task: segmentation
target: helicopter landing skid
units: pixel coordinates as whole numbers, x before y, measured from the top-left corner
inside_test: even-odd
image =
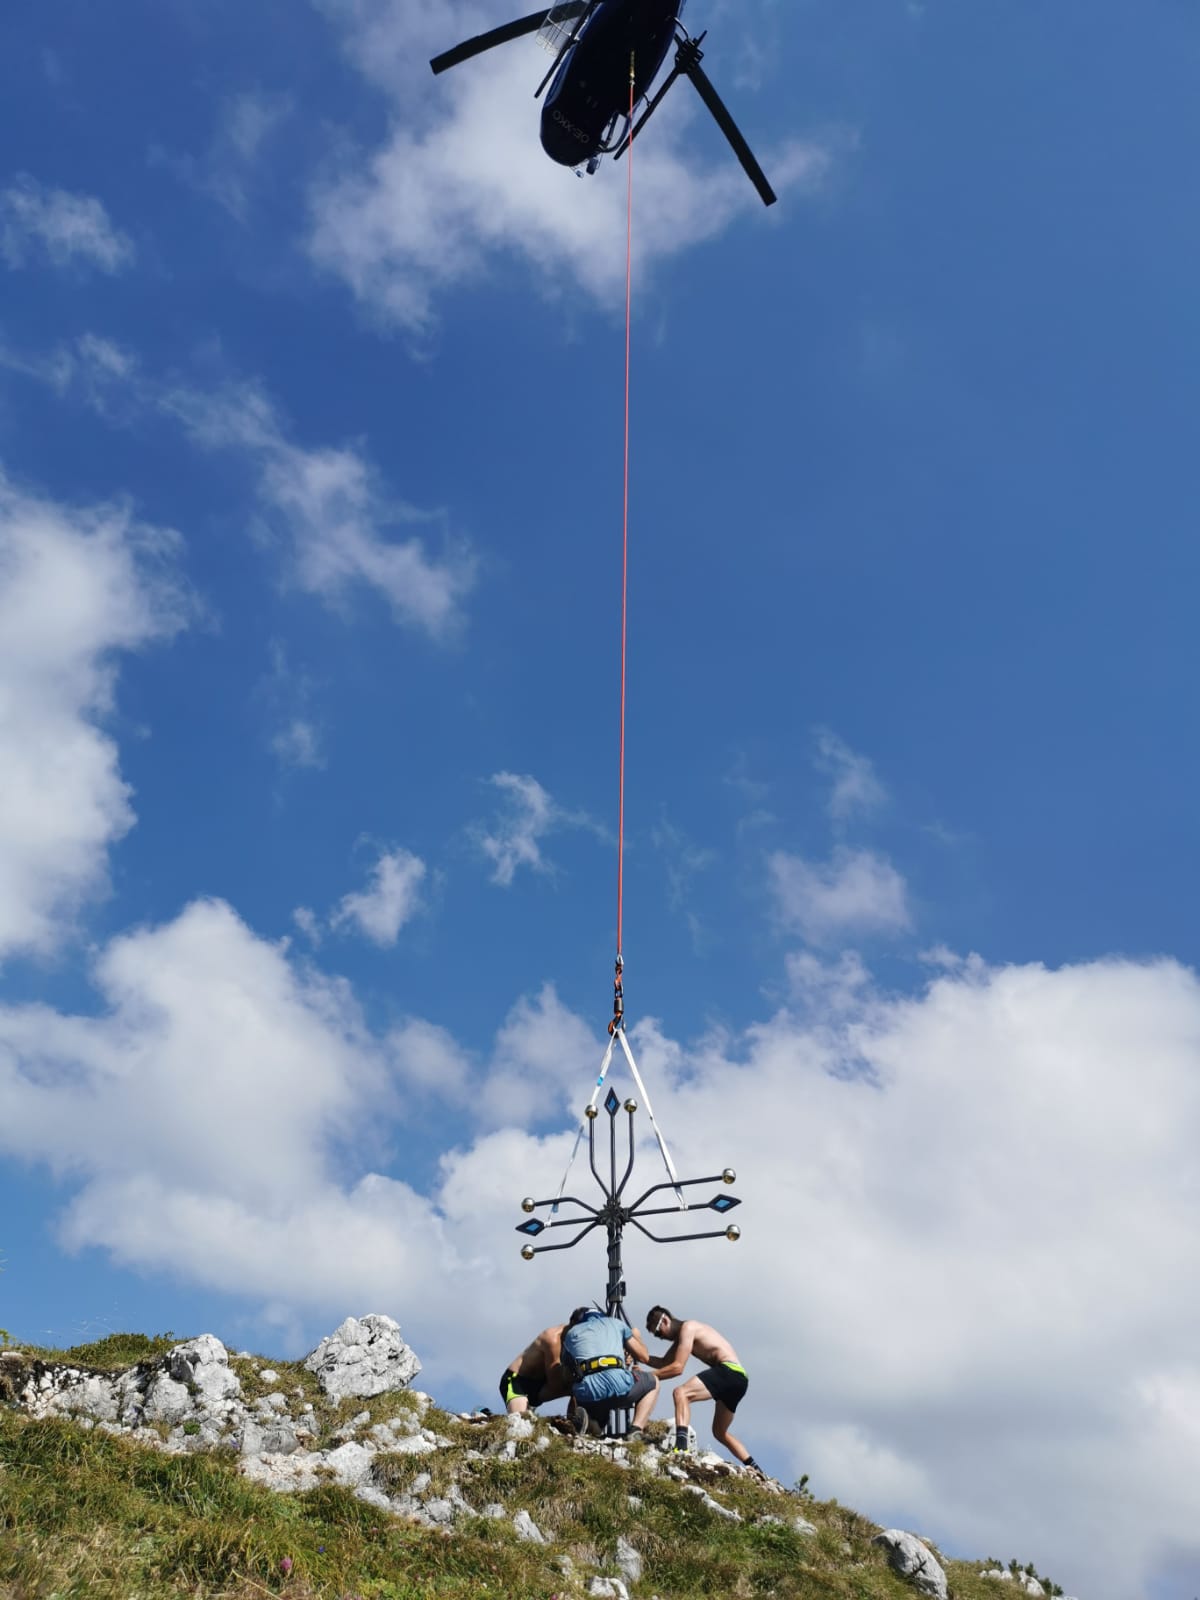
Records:
[[[604,156],[620,150],[628,141],[628,135],[631,120],[626,112],[616,112],[605,130],[598,147],[588,160],[572,169],[578,177],[590,176],[596,173]]]

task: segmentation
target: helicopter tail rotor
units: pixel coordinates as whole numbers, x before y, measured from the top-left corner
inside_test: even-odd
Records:
[[[680,45],[677,66],[680,71],[687,75],[727,139],[766,206],[776,203],[777,197],[749,146],[700,64],[698,42],[686,41]]]

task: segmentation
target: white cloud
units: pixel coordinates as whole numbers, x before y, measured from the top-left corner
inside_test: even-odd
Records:
[[[22,267],[42,253],[57,267],[77,261],[91,264],[110,274],[131,263],[135,254],[131,239],[113,226],[102,203],[98,199],[44,186],[25,173],[0,193],[0,254],[11,269]]]
[[[310,720],[300,717],[294,717],[271,738],[271,748],[284,765],[302,768],[321,768],[325,763],[319,731]]]
[[[844,823],[857,814],[867,814],[879,808],[886,799],[886,790],[879,780],[869,759],[854,752],[844,741],[826,728],[817,733],[817,768],[833,780],[828,808],[835,823]]]
[[[381,1040],[370,1035],[351,989],[254,935],[225,903],[197,901],[172,922],[115,939],[97,958],[93,976],[103,1004],[98,1015],[62,1015],[42,1005],[0,1007],[0,1154],[47,1165],[74,1190],[60,1227],[69,1249],[102,1248],[118,1261],[248,1297],[278,1324],[291,1327],[302,1313],[340,1319],[348,1308],[393,1310],[433,1371],[474,1376],[481,1341],[507,1347],[541,1316],[536,1279],[509,1284],[516,1253],[501,1259],[479,1228],[478,1192],[485,1187],[515,1207],[529,1171],[561,1165],[568,1143],[562,1134],[547,1144],[511,1129],[444,1158],[442,1182],[433,1201],[377,1170],[388,1156],[393,1130],[409,1115],[400,1088],[462,1090],[470,1060],[448,1034],[414,1018]],[[460,1322],[465,1295],[473,1306],[469,1336],[455,1340],[438,1332]],[[568,1296],[581,1294],[586,1273],[581,1262]]]
[[[424,0],[322,0],[321,6],[343,29],[353,58],[392,97],[392,128],[385,142],[371,154],[355,152],[314,192],[311,252],[318,263],[345,279],[357,296],[384,318],[418,330],[430,323],[434,296],[443,287],[479,276],[496,257],[524,255],[549,287],[579,285],[605,303],[617,304],[624,285],[625,170],[607,160],[597,176],[582,182],[544,156],[538,138],[539,107],[531,94],[549,59],[527,39],[474,60],[434,81],[425,57],[505,18],[503,5],[431,8]],[[737,215],[762,211],[761,201],[685,84],[671,93],[636,149],[635,205],[638,270],[719,234]],[[759,153],[778,193],[818,185],[831,163],[830,147],[794,140]],[[688,147],[717,149],[714,165],[698,167]]]
[[[169,637],[183,625],[186,608],[170,569],[179,542],[174,534],[136,524],[127,506],[118,504],[84,509],[69,508],[22,492],[0,472],[0,956],[18,951],[46,954],[59,944],[85,902],[106,892],[108,848],[134,824],[130,788],[120,775],[117,747],[101,725],[113,702],[117,655]]]
[[[526,1127],[579,1119],[604,1050],[596,1034],[560,1000],[553,985],[547,983],[533,999],[523,997],[514,1005],[497,1035],[487,1074],[477,1097],[477,1111],[485,1122],[502,1124],[513,1118],[514,1095],[522,1106],[521,1124]]]
[[[905,880],[889,861],[872,851],[837,848],[828,862],[813,862],[794,854],[776,851],[768,859],[769,880],[778,915],[785,926],[800,931],[806,939],[819,943],[857,933],[900,932],[911,924]]]
[[[68,345],[62,345],[46,355],[25,355],[0,342],[0,366],[48,386],[61,396],[75,386],[88,405],[101,415],[112,418],[122,403],[129,404],[129,387],[135,376],[136,362],[132,355],[113,341],[86,333]]]
[[[473,1060],[446,1029],[420,1018],[411,1017],[387,1034],[386,1046],[395,1070],[405,1085],[418,1091],[458,1103],[466,1099],[473,1075]]]
[[[440,513],[423,511],[392,496],[360,446],[302,448],[292,442],[271,401],[253,384],[231,385],[216,391],[165,385],[142,373],[134,356],[109,340],[88,334],[46,358],[28,358],[0,345],[0,364],[64,392],[74,384],[88,405],[112,422],[156,412],[173,418],[200,448],[235,452],[255,469],[261,517],[254,532],[274,538],[288,553],[290,580],[332,607],[343,611],[354,592],[365,586],[384,598],[398,622],[417,627],[442,640],[455,636],[463,621],[461,606],[474,581],[475,561],[464,542],[443,538],[441,558],[431,554],[420,537],[392,538],[390,528],[440,524]]]
[[[550,869],[541,852],[540,839],[555,826],[558,809],[547,791],[533,776],[502,772],[492,776],[488,781],[506,796],[508,803],[503,813],[492,822],[490,832],[477,830],[477,842],[481,850],[493,864],[492,882],[503,887],[510,886],[518,869],[523,865],[541,873]]]
[[[629,1237],[625,1267],[636,1317],[653,1298],[711,1318],[733,1338],[752,1376],[738,1431],[762,1455],[877,1519],[921,1528],[960,1554],[1018,1553],[1088,1600],[1127,1600],[1159,1562],[1191,1546],[1200,1378],[1193,1331],[1200,1313],[1200,1194],[1193,1155],[1200,1114],[1200,982],[1172,961],[991,968],[975,957],[908,997],[880,994],[861,971],[835,970],[828,1010],[810,968],[804,1011],[783,1010],[744,1034],[682,1045],[648,1024],[634,1038],[663,1125],[684,1174],[738,1167],[743,1241],[675,1252]],[[486,1112],[494,1131],[444,1156],[428,1196],[377,1170],[404,1112],[400,1086],[470,1086],[471,1058],[448,1033],[414,1018],[381,1041],[370,1035],[351,991],[254,936],[224,905],[200,903],[169,924],[113,941],[96,961],[101,1014],[65,1017],[44,1006],[0,1006],[0,1151],[50,1164],[74,1190],[61,1227],[66,1242],[269,1306],[277,1322],[390,1308],[418,1345],[434,1392],[455,1373],[490,1393],[492,1373],[552,1311],[593,1295],[604,1271],[599,1246],[521,1266],[507,1223],[525,1192],[553,1193],[572,1134],[537,1141],[521,1126],[544,1112],[572,1124],[593,1079],[599,1041],[548,989],[516,1008],[499,1033],[488,1066]]]
[[[382,852],[370,872],[368,886],[364,891],[346,894],[331,918],[331,926],[336,929],[352,925],[365,937],[382,946],[394,945],[401,929],[422,907],[419,890],[426,874],[425,862],[403,848]]]
[[[283,766],[302,769],[322,769],[327,764],[323,744],[324,729],[309,710],[317,687],[312,677],[304,671],[293,668],[284,645],[278,638],[268,644],[269,668],[256,686],[256,697],[265,703],[274,729],[269,739],[270,748]]]
[[[257,390],[248,386],[213,394],[178,388],[161,396],[162,407],[177,417],[198,445],[244,452],[258,467],[260,504],[291,545],[294,578],[302,588],[338,606],[357,585],[372,587],[388,601],[397,619],[440,637],[451,634],[461,621],[460,603],[473,582],[473,563],[464,550],[450,550],[441,561],[432,558],[419,538],[391,539],[382,532],[388,525],[431,522],[431,516],[390,498],[361,451],[353,447],[303,449],[289,442],[270,402]]]
[[[175,154],[155,146],[151,158],[191,188],[217,202],[240,223],[247,223],[257,193],[265,149],[293,113],[293,103],[289,97],[260,90],[249,90],[226,98],[217,110],[216,125],[206,153],[200,158],[187,154]]]
[[[584,812],[573,812],[561,807],[534,777],[505,771],[493,775],[486,781],[503,795],[501,810],[486,825],[476,824],[470,832],[476,846],[493,864],[491,882],[502,887],[510,887],[519,868],[526,867],[535,872],[550,873],[555,869],[543,854],[542,841],[552,832],[568,828],[584,828],[605,839],[604,830]]]

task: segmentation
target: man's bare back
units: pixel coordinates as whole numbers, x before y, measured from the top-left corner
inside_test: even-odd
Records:
[[[740,1363],[732,1344],[711,1326],[695,1320],[684,1320],[680,1325],[678,1334],[664,1355],[650,1357],[651,1365],[662,1370],[662,1377],[673,1376],[682,1372],[693,1355],[705,1365],[709,1367],[728,1362]]]
[[[682,1345],[690,1341],[692,1353],[702,1362],[709,1366],[727,1362],[741,1363],[731,1343],[712,1327],[699,1321],[688,1320],[683,1322],[678,1343]]]
[[[561,1343],[566,1324],[558,1324],[545,1329],[534,1338],[510,1365],[510,1370],[523,1377],[544,1382],[550,1378],[554,1369],[561,1367]]]

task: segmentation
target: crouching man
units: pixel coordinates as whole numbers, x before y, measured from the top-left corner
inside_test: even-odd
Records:
[[[508,1413],[522,1413],[548,1402],[569,1395],[569,1384],[562,1366],[562,1338],[567,1324],[558,1324],[545,1329],[534,1338],[504,1372],[498,1385]]]
[[[671,1343],[666,1355],[648,1357],[660,1380],[680,1375],[693,1355],[704,1364],[704,1370],[673,1389],[677,1450],[687,1450],[691,1407],[694,1402],[715,1401],[713,1435],[743,1467],[761,1477],[765,1475],[747,1449],[729,1430],[735,1413],[748,1388],[748,1377],[731,1343],[710,1326],[698,1321],[677,1319],[667,1308],[655,1305],[647,1316],[647,1331]]]
[[[630,1360],[648,1363],[651,1359],[638,1333],[621,1320],[585,1306],[573,1311],[562,1339],[562,1363],[570,1378],[576,1431],[583,1435],[593,1421],[601,1432],[614,1401],[633,1407],[633,1422],[626,1437],[637,1440],[653,1409],[659,1389],[656,1375],[642,1367],[630,1364]]]

